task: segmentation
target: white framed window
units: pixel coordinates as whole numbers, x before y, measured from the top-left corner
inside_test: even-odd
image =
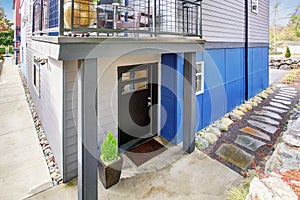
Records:
[[[39,97],[40,97],[40,64],[38,62],[34,62],[33,65],[33,84]]]
[[[202,61],[200,62],[196,62],[196,78],[195,76],[196,80],[196,95],[201,94],[204,92],[204,62]]]

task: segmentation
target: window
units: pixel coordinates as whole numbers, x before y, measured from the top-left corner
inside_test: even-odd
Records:
[[[33,69],[33,83],[38,94],[40,97],[40,64],[36,62],[34,62]]]
[[[201,62],[197,62],[196,65],[196,95],[198,94],[202,94],[204,91],[204,63],[203,61]]]

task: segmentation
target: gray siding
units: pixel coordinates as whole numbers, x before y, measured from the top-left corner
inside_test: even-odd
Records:
[[[258,14],[251,12],[251,0],[249,0],[249,42],[252,43],[268,43],[269,39],[269,0],[259,0],[258,10]]]
[[[78,173],[77,170],[78,163],[77,154],[77,128],[76,124],[77,118],[77,83],[76,83],[78,67],[78,61],[64,61],[64,65],[63,69],[64,73],[64,100],[63,102],[64,106],[63,111],[64,109],[63,116],[63,127],[64,125],[63,132],[64,132],[63,137],[63,144],[64,148],[63,152],[64,168],[63,178],[64,182],[68,181],[71,179],[76,177]]]
[[[32,1],[29,2],[25,2],[26,10],[22,14],[27,16],[28,20],[26,23],[26,44],[24,44],[26,51],[26,64],[27,80],[29,89],[35,105],[35,107],[42,124],[49,143],[53,151],[55,158],[60,170],[63,171],[62,164],[62,67],[61,62],[49,58],[47,54],[41,53],[47,51],[38,51],[33,47],[34,43],[31,38],[32,36]],[[48,64],[41,66],[40,71],[40,97],[38,94],[33,83],[33,57],[36,56],[44,58],[48,58]],[[41,42],[39,45],[44,46]]]
[[[207,1],[203,1],[203,38],[210,42],[245,42],[245,16],[244,12],[245,4],[243,0],[211,0]]]
[[[62,164],[62,66],[61,62],[52,59],[44,55],[37,52],[29,46],[27,48],[27,62],[28,84],[30,91],[32,97],[35,105],[36,110],[44,128],[45,134],[52,149],[56,161],[58,165],[60,170],[63,171]],[[40,70],[40,97],[33,83],[33,55],[42,58],[48,58],[48,64],[41,65]]]

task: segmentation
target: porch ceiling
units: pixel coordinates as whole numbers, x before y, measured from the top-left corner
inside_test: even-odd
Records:
[[[123,56],[124,55],[139,55],[150,54],[173,53],[196,52],[204,51],[204,46],[205,40],[196,38],[116,38],[118,37],[112,38],[95,37],[83,38],[69,37],[61,36],[63,37],[43,36],[32,36],[33,41],[50,44],[52,45],[46,45],[50,48],[54,45],[58,45],[59,52],[55,52],[55,54],[50,56],[58,60],[73,60],[91,58]]]

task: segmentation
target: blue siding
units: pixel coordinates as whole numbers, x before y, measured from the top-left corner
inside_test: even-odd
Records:
[[[172,54],[163,54],[161,61],[162,66],[161,73],[162,80],[161,85],[161,104],[164,109],[161,114],[161,136],[162,136],[173,143],[177,144],[182,142],[183,132],[183,67],[184,61],[182,55]]]
[[[246,79],[245,72],[245,48],[230,48],[228,49],[210,49],[196,54],[196,62],[204,61],[204,77],[205,83],[204,88],[204,92],[196,96],[197,102],[197,107],[196,125],[197,131],[209,125],[214,121],[218,119],[245,101],[245,83]],[[176,144],[182,142],[183,102],[183,60],[182,55],[170,54],[166,54],[162,56],[162,82],[161,93],[162,117],[161,121],[162,126],[161,135]],[[268,86],[268,47],[258,47],[256,48],[249,48],[248,71],[248,94],[250,98]]]
[[[250,48],[249,50],[248,61],[249,59],[248,68],[248,97],[250,98],[254,96],[258,93],[260,92],[267,87],[268,87],[269,83],[269,79],[268,58],[268,47],[257,47],[255,48]]]

